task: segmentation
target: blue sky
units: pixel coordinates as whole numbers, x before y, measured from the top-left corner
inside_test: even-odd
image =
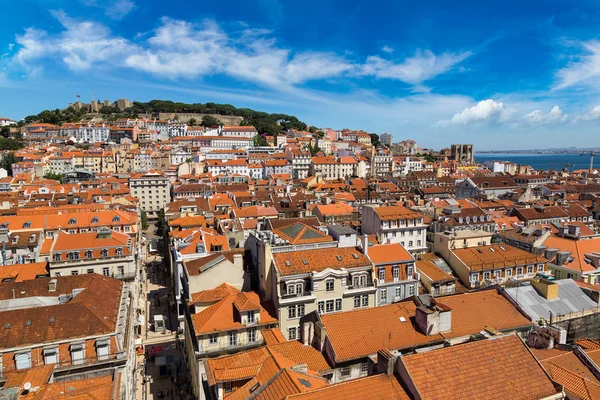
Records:
[[[295,115],[310,124],[322,127],[363,129],[375,133],[391,132],[397,140],[416,139],[420,146],[438,148],[459,142],[474,143],[478,149],[498,149],[600,146],[600,1],[506,1],[502,2],[384,1],[205,0],[198,2],[171,0],[22,0],[5,5],[0,32],[0,115],[18,119],[45,109],[62,108],[79,94],[83,100],[127,98],[142,101],[161,99],[189,102],[215,102]]]

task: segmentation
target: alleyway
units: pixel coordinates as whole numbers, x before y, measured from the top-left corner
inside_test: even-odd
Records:
[[[146,307],[143,311],[145,322],[142,326],[140,339],[143,350],[138,352],[136,363],[136,373],[140,374],[137,380],[138,384],[136,395],[137,400],[176,399],[182,400],[191,398],[187,393],[187,372],[182,349],[183,341],[176,332],[177,322],[177,317],[169,307],[169,276],[160,256],[148,255],[145,262],[140,299],[140,307]],[[164,328],[154,325],[155,316],[164,317]]]

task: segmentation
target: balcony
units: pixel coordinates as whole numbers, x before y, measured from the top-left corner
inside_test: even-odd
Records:
[[[373,292],[376,290],[375,285],[374,283],[366,283],[368,284],[346,286],[346,293],[352,293],[369,292]]]
[[[219,343],[204,345],[200,345],[198,350],[200,354],[206,354],[210,353],[221,352],[238,351],[245,348],[248,348],[263,345],[264,341],[257,333],[257,340],[253,341],[247,341],[249,340],[242,341],[238,341],[234,344],[230,344],[229,342],[223,343]]]

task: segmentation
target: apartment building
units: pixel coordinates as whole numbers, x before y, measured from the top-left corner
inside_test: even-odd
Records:
[[[547,259],[508,245],[494,245],[480,246],[451,250],[446,260],[454,272],[461,280],[464,285],[471,289],[496,284],[502,284],[512,279],[519,280],[531,279],[538,274],[547,275],[549,271],[547,265]]]
[[[221,130],[221,135],[224,136],[237,137],[254,138],[258,133],[255,127],[251,126],[224,126]]]
[[[139,205],[141,210],[147,212],[155,213],[162,209],[170,200],[170,193],[171,187],[169,178],[163,172],[151,170],[144,174],[134,175],[130,176],[129,184],[131,196],[138,198],[140,201]]]
[[[278,322],[261,306],[259,296],[253,292],[242,292],[225,283],[215,288],[192,294],[189,319],[185,319],[187,325],[191,322],[191,326],[186,326],[185,333],[185,342],[194,391],[199,392],[202,385],[201,378],[206,372],[204,361],[209,358],[235,353],[264,345],[263,331],[276,328]]]
[[[277,310],[280,330],[289,341],[300,338],[300,319],[306,314],[315,311],[320,315],[374,306],[376,289],[373,279],[373,266],[370,260],[358,249],[354,247],[341,248],[332,247],[328,248],[294,250],[285,252],[274,251],[270,271],[265,277],[266,282],[272,284],[269,294]]]
[[[301,151],[297,149],[291,149],[286,152],[286,159],[291,162],[292,168],[292,179],[304,179],[308,177],[310,172],[311,166],[311,156],[309,152]]]
[[[127,235],[104,228],[96,232],[73,234],[61,232],[52,239],[49,253],[45,259],[50,263],[50,276],[59,276],[89,274],[98,274],[119,279],[134,280],[136,275],[135,250],[132,239]]]
[[[377,293],[375,302],[377,306],[385,305],[400,301],[413,296],[418,295],[419,281],[419,275],[415,267],[415,258],[403,248],[401,244],[396,243],[368,246],[366,235],[363,239],[363,247],[367,255],[374,265],[374,273],[376,280]]]
[[[97,274],[80,275],[34,279],[21,282],[3,282],[0,286],[0,317],[3,333],[0,340],[0,376],[6,376],[14,372],[33,376],[42,366],[48,366],[55,375],[83,376],[123,373],[118,389],[125,398],[131,398],[135,390],[134,374],[135,368],[134,323],[133,312],[137,305],[133,304],[129,284]]]
[[[310,175],[320,177],[326,180],[336,180],[340,177],[340,173],[339,162],[336,157],[330,156],[317,156],[312,158],[311,162],[311,166]]]
[[[426,239],[426,235],[428,227],[425,223],[423,214],[411,210],[402,206],[362,206],[361,226],[362,232],[368,234],[376,234],[381,243],[399,243],[412,254],[419,254],[427,250]]]

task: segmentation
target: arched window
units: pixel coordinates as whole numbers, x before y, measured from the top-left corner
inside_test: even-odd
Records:
[[[85,253],[85,257],[88,258],[92,258],[93,256],[93,252],[91,250],[87,250]]]
[[[25,224],[24,222],[22,227],[25,228],[30,228],[31,226],[31,221],[26,221]]]
[[[72,218],[68,221],[68,225],[75,225],[77,221],[76,218]]]
[[[104,257],[108,257],[108,249],[102,249],[101,252],[101,256]]]
[[[114,218],[113,216],[112,222],[120,222],[120,218],[119,216],[115,216]]]

